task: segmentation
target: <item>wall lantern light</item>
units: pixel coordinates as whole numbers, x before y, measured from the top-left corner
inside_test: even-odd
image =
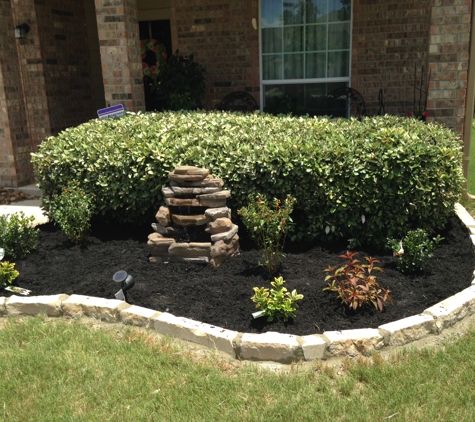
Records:
[[[30,30],[30,28],[28,24],[24,23],[15,27],[15,38],[18,39],[26,39],[26,35]]]
[[[127,272],[123,270],[118,270],[113,276],[113,281],[118,282],[116,283],[121,283],[121,288],[115,295],[116,299],[122,300],[127,302],[127,297],[126,292],[134,286],[135,282],[132,276],[127,274]]]

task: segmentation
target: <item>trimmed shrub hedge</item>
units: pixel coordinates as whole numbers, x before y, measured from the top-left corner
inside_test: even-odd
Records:
[[[271,197],[285,198],[288,193],[296,198],[297,234],[299,238],[351,238],[356,243],[384,244],[387,238],[400,238],[411,229],[422,228],[430,232],[444,225],[461,193],[462,180],[460,140],[456,134],[436,124],[426,124],[414,119],[389,116],[367,118],[362,121],[299,117],[278,117],[258,113],[249,115],[215,112],[167,112],[138,114],[130,113],[121,118],[92,121],[66,130],[42,143],[32,159],[39,185],[48,201],[62,190],[69,180],[78,180],[85,192],[96,197],[96,213],[123,221],[133,222],[158,209],[162,201],[161,187],[168,184],[167,173],[179,165],[194,165],[208,168],[215,176],[223,178],[226,188],[233,192],[228,204],[235,210],[246,205],[249,194],[263,193]]]

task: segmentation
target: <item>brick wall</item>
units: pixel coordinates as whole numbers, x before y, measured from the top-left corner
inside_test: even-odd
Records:
[[[422,66],[427,73],[428,67],[428,51],[430,24],[430,14],[431,0],[424,0],[416,2],[409,0],[353,0],[352,79],[352,87],[361,92],[366,102],[369,116],[378,113],[378,90],[383,89],[386,114],[404,114],[413,109],[414,85],[419,85]],[[415,67],[417,72],[414,78]]]
[[[239,90],[250,92],[259,104],[259,60],[258,31],[253,28],[252,19],[258,20],[258,0],[225,1],[221,0],[171,0],[171,18],[173,50],[179,49],[182,55],[193,54],[196,61],[205,67],[207,91],[204,101],[205,108],[213,108],[228,93]]]
[[[12,17],[12,10],[10,0],[0,0],[0,184],[4,186],[20,186],[29,183],[33,180],[29,160],[30,145],[29,141],[27,120],[25,111],[23,91],[21,87],[21,78],[18,54],[19,45],[14,36],[14,21]]]
[[[143,83],[142,66],[139,39],[139,29],[137,17],[137,0],[95,0],[104,87],[106,104],[113,105],[121,103],[128,111],[145,111],[145,99]]]
[[[49,130],[52,134],[56,134],[68,127],[75,126],[97,116],[92,94],[90,64],[88,50],[84,5],[82,1],[72,0],[35,0],[36,14],[41,54],[38,64],[32,63],[34,71],[43,73],[46,95],[47,106],[49,111],[50,126]],[[44,96],[44,92],[38,92],[38,96]]]
[[[429,56],[430,66],[433,72],[433,76],[430,88],[429,103],[430,108],[434,109],[434,116],[436,120],[462,133],[464,121],[467,84],[467,77],[469,54],[470,26],[472,0],[435,0],[432,10],[430,36]]]

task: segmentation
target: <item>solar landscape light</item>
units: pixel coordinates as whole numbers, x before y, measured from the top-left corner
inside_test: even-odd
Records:
[[[113,281],[118,282],[116,283],[121,283],[121,289],[115,294],[115,298],[127,302],[127,297],[126,292],[134,286],[135,282],[133,276],[127,274],[127,272],[123,270],[118,270],[113,276]]]

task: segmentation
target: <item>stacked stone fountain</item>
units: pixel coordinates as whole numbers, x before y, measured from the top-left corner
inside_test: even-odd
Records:
[[[226,205],[226,199],[230,197],[230,191],[222,190],[223,180],[210,175],[208,169],[191,166],[179,166],[169,173],[170,186],[162,189],[166,205],[161,207],[156,214],[157,223],[152,224],[154,231],[148,238],[148,245],[151,256],[148,260],[152,263],[183,262],[208,263],[217,268],[226,259],[233,256],[239,252],[239,243],[238,228],[231,220],[231,211]],[[199,242],[193,239],[199,237]]]

